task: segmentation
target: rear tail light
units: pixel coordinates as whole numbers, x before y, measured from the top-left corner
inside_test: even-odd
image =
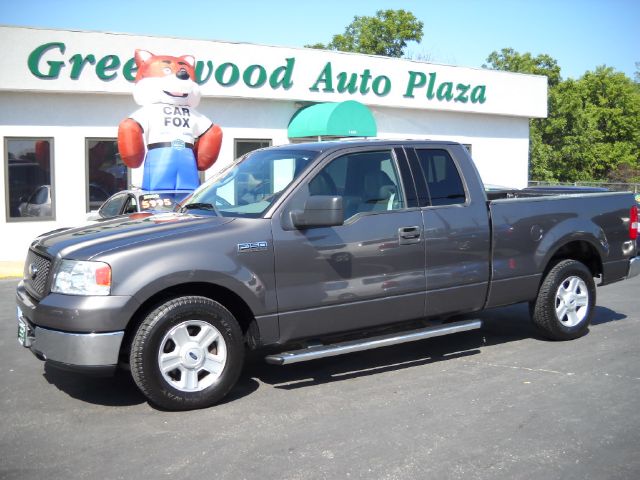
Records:
[[[638,237],[638,209],[637,204],[631,207],[630,213],[629,230],[629,238],[632,240],[636,240]]]

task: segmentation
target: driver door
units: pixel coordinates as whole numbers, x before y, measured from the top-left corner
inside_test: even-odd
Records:
[[[301,186],[284,208],[281,215],[275,215],[272,222],[281,342],[376,326],[423,316],[425,303],[425,251],[421,213],[419,209],[406,207],[407,187],[401,183],[397,159],[391,149],[341,154],[323,163],[323,167]],[[307,198],[314,195],[342,196],[346,222],[341,226],[297,229],[291,225],[290,212],[302,208]]]

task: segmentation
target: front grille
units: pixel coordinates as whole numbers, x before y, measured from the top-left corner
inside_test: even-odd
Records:
[[[29,251],[25,265],[24,276],[25,284],[28,290],[39,298],[44,296],[50,269],[51,265],[51,260],[31,250]]]

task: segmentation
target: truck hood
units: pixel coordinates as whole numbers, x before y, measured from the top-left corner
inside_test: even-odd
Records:
[[[52,257],[59,256],[65,258],[89,259],[101,253],[141,242],[157,240],[163,237],[178,235],[185,235],[192,231],[218,227],[232,221],[233,218],[214,216],[204,216],[187,213],[164,213],[158,214],[140,213],[85,225],[80,227],[61,229],[46,233],[36,238],[30,246],[36,250],[45,252]]]

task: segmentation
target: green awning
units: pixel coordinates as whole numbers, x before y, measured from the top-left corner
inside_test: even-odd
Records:
[[[371,111],[364,105],[356,101],[351,100],[337,103],[321,103],[302,108],[292,117],[288,127],[288,138],[331,136],[340,137],[375,137],[377,133],[377,127]]]

